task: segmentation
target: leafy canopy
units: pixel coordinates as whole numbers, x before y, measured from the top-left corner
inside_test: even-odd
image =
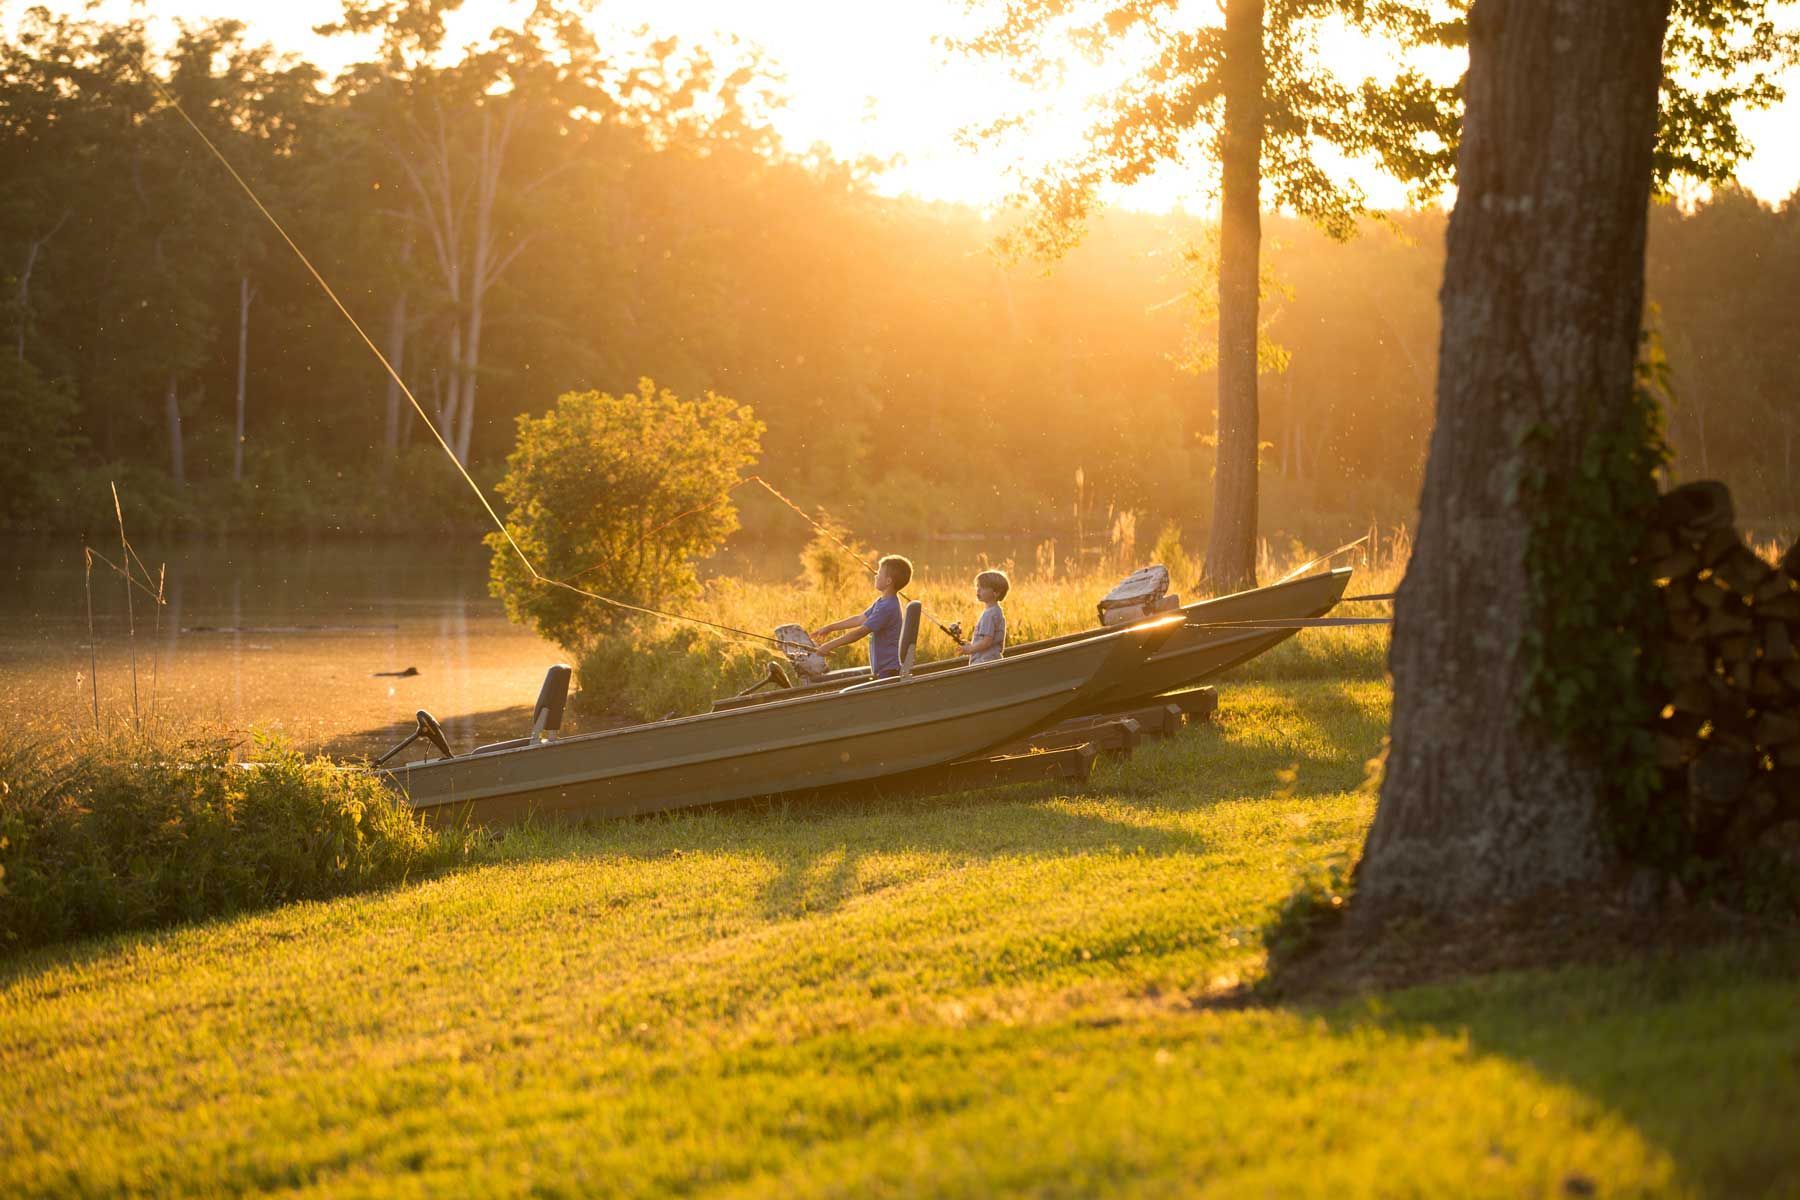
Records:
[[[1044,4],[1000,4],[1001,17],[979,35],[954,43],[966,53],[1004,58],[1024,80],[1047,79],[1066,55],[1135,55],[1143,66],[1097,108],[1081,150],[1063,160],[1030,168],[1020,190],[1029,216],[1010,246],[1047,254],[1060,253],[1078,241],[1105,185],[1129,186],[1165,166],[1219,161],[1229,71],[1227,31],[1212,8],[1172,0],[1055,0]],[[1450,41],[1457,31],[1435,20],[1429,5],[1365,0],[1271,0],[1262,7],[1262,122],[1260,168],[1267,202],[1311,219],[1337,238],[1350,236],[1367,196],[1339,167],[1346,159],[1371,160],[1428,194],[1448,182],[1453,171],[1458,92],[1409,67],[1386,79],[1346,79],[1330,65],[1326,42],[1346,31],[1405,44]],[[977,134],[995,138],[1032,120],[1031,113],[1014,113]],[[989,7],[980,0],[968,0],[971,10]]]
[[[1326,51],[1346,35],[1372,39],[1413,58],[1422,51],[1464,53],[1467,3],[1426,3],[1419,0],[1267,0],[1262,12],[1264,67],[1261,164],[1264,206],[1310,218],[1335,237],[1347,237],[1367,198],[1345,166],[1360,161],[1411,185],[1415,200],[1425,200],[1453,183],[1462,116],[1462,86],[1407,65],[1384,78],[1345,79]],[[1078,241],[1105,185],[1129,186],[1167,165],[1185,168],[1219,160],[1227,60],[1222,4],[1197,6],[1176,0],[1049,0],[1027,4],[965,0],[971,11],[998,10],[988,29],[953,44],[967,53],[1004,58],[1022,79],[1042,81],[1069,55],[1136,55],[1143,67],[1096,109],[1082,150],[1059,161],[1028,167],[1019,191],[1028,215],[1011,248],[1058,254]],[[1659,190],[1678,177],[1713,186],[1728,181],[1752,149],[1738,123],[1744,111],[1769,108],[1784,98],[1779,74],[1800,60],[1800,32],[1783,26],[1772,13],[1793,0],[1673,0],[1665,47],[1654,170]],[[1032,121],[1033,112],[1008,113],[974,135],[995,140]]]
[[[699,593],[695,563],[715,552],[738,524],[735,505],[719,499],[759,457],[764,426],[748,407],[710,392],[688,401],[644,378],[635,392],[617,395],[593,391],[564,394],[544,416],[520,415],[517,442],[497,491],[510,506],[505,522],[522,549],[547,578],[569,580],[588,591],[631,604],[662,608],[690,600]],[[490,591],[505,602],[509,615],[569,649],[578,649],[631,618],[627,610],[535,581],[498,532],[485,538],[492,551]]]

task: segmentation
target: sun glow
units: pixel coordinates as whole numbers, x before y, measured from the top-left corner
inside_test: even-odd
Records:
[[[1141,63],[1127,50],[1096,62],[1070,52],[1051,78],[1034,86],[1014,79],[1004,64],[955,53],[944,42],[976,31],[992,14],[971,15],[964,0],[912,0],[899,4],[867,0],[600,0],[588,20],[604,44],[644,31],[731,51],[729,43],[759,48],[766,63],[780,70],[786,103],[772,118],[784,141],[797,152],[821,145],[837,158],[876,166],[876,185],[882,192],[996,207],[1017,187],[1016,169],[1058,160],[1080,149],[1098,103]],[[150,20],[172,34],[174,21],[227,15],[246,21],[252,34],[333,71],[369,52],[366,39],[320,37],[312,29],[339,16],[341,0],[288,0],[280,5],[258,5],[251,16],[229,0],[160,0]],[[1743,127],[1758,150],[1739,170],[1743,183],[1766,200],[1778,203],[1800,186],[1800,94],[1773,110],[1743,114]],[[1147,210],[1206,209],[1214,181],[1201,170],[1163,170],[1109,200]],[[1390,69],[1395,52],[1347,30],[1333,30],[1322,39],[1325,52],[1347,82]],[[490,29],[513,22],[530,6],[523,0],[467,0],[449,19],[451,48],[481,40]],[[1405,189],[1373,171],[1344,166],[1378,207],[1404,204]],[[999,142],[971,143],[967,131],[1022,112],[1031,119]],[[143,14],[143,5],[129,0],[104,0],[92,10],[108,20]],[[1436,76],[1459,67],[1445,51],[1425,61],[1408,60]],[[51,10],[80,14],[88,0],[48,0]],[[1800,93],[1800,72],[1791,72],[1790,90]]]

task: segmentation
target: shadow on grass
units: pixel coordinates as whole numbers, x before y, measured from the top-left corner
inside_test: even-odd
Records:
[[[728,828],[732,849],[765,853],[782,867],[763,895],[763,915],[773,918],[833,911],[855,895],[859,861],[867,852],[924,852],[975,861],[994,857],[1054,857],[1122,853],[1159,857],[1202,853],[1215,848],[1190,827],[1157,824],[1145,817],[1206,809],[1220,803],[1272,797],[1288,801],[1337,796],[1362,784],[1367,760],[1385,732],[1385,713],[1372,712],[1346,688],[1320,688],[1327,711],[1318,719],[1304,719],[1306,748],[1246,746],[1240,732],[1205,723],[1141,746],[1131,757],[1103,759],[1088,784],[1075,790],[1058,783],[1030,783],[942,794],[906,792],[744,800],[690,813],[662,814],[627,823],[590,823],[580,828],[580,853],[632,853],[619,844],[637,840],[649,829],[681,830],[685,822]]]
[[[833,911],[857,895],[861,861],[872,853],[918,852],[971,862],[1004,857],[1051,858],[1130,852],[1157,857],[1206,852],[1207,840],[1180,822],[1158,823],[1156,816],[1274,795],[1290,801],[1341,794],[1362,780],[1362,765],[1383,733],[1383,718],[1341,689],[1309,684],[1312,696],[1298,704],[1286,697],[1272,702],[1306,748],[1257,742],[1248,726],[1257,717],[1224,705],[1221,728],[1209,722],[1142,746],[1129,758],[1103,761],[1086,787],[1030,783],[935,795],[864,788],[850,793],[752,799],[625,820],[592,821],[575,825],[531,825],[501,833],[454,864],[413,877],[416,883],[471,867],[557,858],[654,858],[677,852],[757,853],[778,866],[759,907],[769,919]],[[130,933],[0,959],[0,987],[61,965],[92,962],[196,928],[191,925]],[[467,715],[456,724],[508,733],[529,716],[523,706]],[[405,734],[395,727],[350,735],[333,746]]]
[[[1389,992],[1325,1010],[1303,1004],[1292,1006],[1310,1016],[1322,1016],[1335,1034],[1352,1036],[1373,1027],[1412,1037],[1465,1038],[1474,1052],[1526,1065],[1543,1078],[1558,1081],[1609,1111],[1670,1157],[1678,1173],[1672,1191],[1725,1198],[1793,1194],[1800,1178],[1800,1002],[1800,931],[1789,930],[1711,946],[1669,945],[1601,967],[1566,965],[1557,970],[1526,970]],[[1560,1185],[1566,1195],[1611,1195],[1603,1163],[1569,1162]],[[1543,1140],[1546,1131],[1536,1121],[1493,1133],[1496,1152],[1505,1153],[1510,1138]],[[1551,1117],[1570,1120],[1566,1141],[1579,1134],[1588,1122],[1578,1113]]]

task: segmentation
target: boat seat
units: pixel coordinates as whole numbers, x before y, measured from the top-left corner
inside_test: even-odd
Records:
[[[904,610],[899,642],[900,678],[905,679],[911,677],[922,620],[922,603],[918,601],[909,601]]]
[[[556,740],[560,731],[572,676],[572,668],[565,664],[557,664],[548,669],[535,705],[531,733],[525,737],[477,747],[473,753],[477,754],[532,746]]]
[[[851,685],[841,690],[845,692],[863,689],[906,680],[911,676],[916,654],[917,643],[922,621],[922,602],[910,601],[904,608],[899,643],[900,672],[898,676],[881,679],[873,679]]]

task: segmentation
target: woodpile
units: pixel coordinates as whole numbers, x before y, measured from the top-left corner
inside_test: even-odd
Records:
[[[1658,579],[1668,621],[1664,653],[1668,682],[1655,723],[1657,755],[1666,790],[1685,795],[1696,848],[1707,857],[1751,845],[1783,821],[1800,820],[1800,542],[1773,566],[1747,547],[1735,527],[1732,500],[1724,484],[1708,481],[1684,485],[1662,496],[1644,555]]]

